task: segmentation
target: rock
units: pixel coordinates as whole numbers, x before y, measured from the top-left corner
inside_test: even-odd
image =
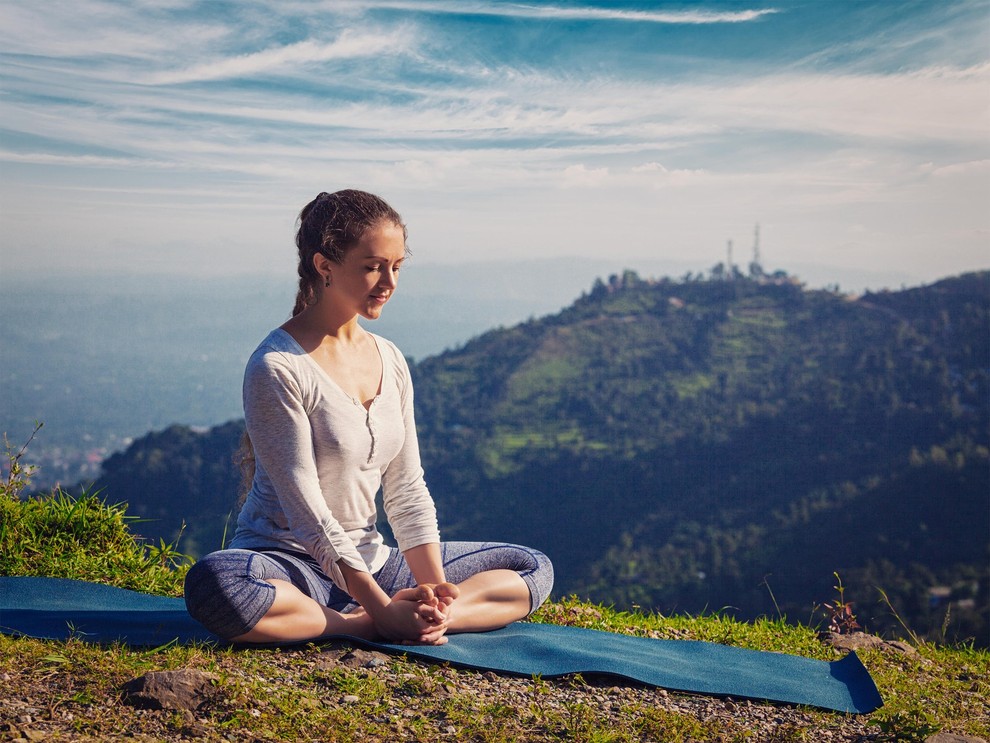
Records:
[[[839,650],[853,651],[883,646],[885,642],[879,637],[861,632],[857,632],[846,634],[842,634],[834,632],[823,633],[821,640]]]
[[[387,656],[383,653],[358,649],[353,649],[340,657],[339,662],[346,667],[351,668],[373,668],[387,664]]]
[[[360,702],[360,697],[353,695],[346,695],[340,700],[346,704],[354,704]]]
[[[980,737],[943,732],[940,732],[926,738],[924,743],[988,743],[985,739]]]
[[[21,729],[19,732],[19,738],[29,743],[33,743],[36,741],[43,741],[50,738],[49,734],[43,731],[31,729]]]
[[[912,656],[917,656],[918,654],[917,650],[908,643],[900,640],[892,640],[884,643],[885,647],[889,648],[905,655]]]
[[[151,672],[123,684],[124,701],[132,706],[149,709],[196,710],[216,694],[214,683],[218,677],[214,674],[191,669],[180,669],[172,671],[159,671]]]

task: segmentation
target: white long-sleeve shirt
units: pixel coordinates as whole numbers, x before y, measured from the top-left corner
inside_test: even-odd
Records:
[[[381,389],[369,408],[343,391],[286,331],[277,328],[263,341],[246,365],[243,393],[246,427],[254,448],[256,469],[252,487],[240,512],[232,548],[279,548],[309,553],[341,589],[347,589],[337,561],[357,570],[375,572],[384,564],[388,552],[376,527],[375,496],[381,486],[386,515],[402,552],[424,543],[439,542],[436,510],[424,480],[413,413],[413,390],[407,363],[393,343],[372,334],[383,362]]]

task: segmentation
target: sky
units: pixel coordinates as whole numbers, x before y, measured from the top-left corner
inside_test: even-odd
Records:
[[[555,263],[607,258],[634,268],[637,260],[693,261],[703,270],[726,258],[730,239],[735,262],[749,263],[759,223],[763,265],[782,269],[801,262],[915,278],[919,283],[990,266],[990,2],[974,0],[919,1],[773,0],[694,2],[493,2],[482,0],[270,0],[3,0],[0,11],[0,272],[221,276],[295,273],[294,222],[301,207],[319,192],[355,187],[381,194],[405,216],[415,262],[449,264],[537,259],[551,282]]]

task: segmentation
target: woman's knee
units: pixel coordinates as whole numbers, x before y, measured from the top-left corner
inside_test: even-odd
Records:
[[[553,587],[554,573],[552,562],[543,552],[524,546],[512,544],[505,544],[501,547],[498,567],[515,571],[527,585],[530,595],[530,614],[536,611],[549,597]]]
[[[250,630],[270,608],[275,599],[275,589],[255,567],[256,560],[262,556],[255,552],[244,550],[222,550],[207,555],[192,566],[185,577],[184,593],[187,609],[190,615],[213,633],[225,639],[241,635]]]
[[[554,571],[552,563],[548,557],[540,551],[528,548],[524,548],[528,553],[535,566],[528,572],[519,573],[530,589],[531,603],[530,613],[536,611],[550,596],[554,581]]]
[[[459,582],[473,574],[490,570],[503,569],[516,571],[529,587],[531,598],[531,612],[535,610],[547,600],[553,587],[554,575],[552,563],[546,555],[538,550],[516,544],[452,542],[444,544],[445,564],[448,580]]]

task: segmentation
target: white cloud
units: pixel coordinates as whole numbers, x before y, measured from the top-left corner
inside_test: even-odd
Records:
[[[798,133],[835,140],[827,147],[864,150],[866,144],[884,150],[972,145],[983,146],[986,128],[982,92],[990,79],[986,67],[952,71],[939,70],[884,76],[776,75],[732,85],[674,85],[576,80],[538,75],[495,75],[486,87],[462,89],[447,86],[401,97],[348,101],[317,98],[296,92],[227,90],[223,95],[180,88],[154,89],[110,84],[87,86],[79,101],[45,102],[43,109],[28,100],[4,105],[4,126],[33,135],[110,152],[102,156],[153,162],[174,160],[186,166],[292,175],[285,160],[313,158],[324,163],[360,157],[369,162],[436,161],[456,154],[474,161],[511,161],[521,168],[563,168],[581,160],[590,168],[606,165],[619,173],[625,157],[637,157],[626,165],[631,169],[667,150],[663,164],[672,172],[773,169],[775,160],[794,157],[782,143],[750,154],[733,144],[743,136],[771,139],[779,134]],[[247,61],[253,65],[293,64],[278,56]],[[234,67],[200,69],[200,74],[234,74]],[[73,80],[61,82],[63,99],[72,96]],[[731,159],[714,154],[719,147],[728,148]],[[610,162],[591,162],[590,156],[613,158]]]
[[[682,168],[670,170],[658,162],[649,162],[631,168],[632,173],[648,176],[648,184],[654,187],[672,187],[696,184],[709,175],[708,171],[704,169],[688,169]]]
[[[990,79],[990,67],[982,66],[955,70],[937,69],[886,75],[874,74],[797,74],[773,75],[722,85],[682,85],[660,88],[656,93],[664,112],[673,116],[679,111],[696,123],[721,126],[728,130],[760,130],[768,132],[801,132],[839,137],[875,139],[885,146],[915,140],[978,144],[985,142],[988,125],[988,109],[984,103]]]
[[[46,165],[56,165],[86,168],[119,168],[142,169],[171,169],[176,167],[175,162],[121,157],[112,157],[93,155],[62,155],[49,153],[29,152],[14,152],[7,150],[0,150],[0,161],[23,164]]]
[[[328,43],[307,40],[284,46],[269,48],[255,53],[238,55],[202,63],[176,71],[154,73],[145,78],[145,82],[155,85],[164,85],[247,77],[288,70],[297,74],[304,68],[315,63],[336,61],[344,59],[362,58],[401,54],[413,48],[413,41],[410,33],[399,31],[380,33],[357,33],[345,31],[335,40]]]
[[[701,24],[749,22],[780,11],[771,8],[730,11],[691,10],[651,11],[627,10],[585,6],[568,7],[547,5],[537,5],[503,2],[466,2],[461,0],[446,3],[438,2],[393,2],[351,3],[351,7],[372,8],[386,8],[419,12],[476,15],[557,20],[621,21],[648,23],[697,25]]]
[[[218,23],[193,22],[175,23],[168,14],[186,3],[116,3],[99,0],[46,0],[46,2],[0,2],[0,46],[5,53],[57,60],[87,58],[91,61],[104,61],[110,58],[153,61],[164,55],[184,56],[192,49],[208,44],[214,44],[230,34],[231,26]]]
[[[990,175],[990,160],[983,159],[971,161],[954,163],[942,166],[937,166],[931,162],[926,163],[919,169],[924,173],[939,178],[949,178],[959,176],[980,176],[985,177]],[[985,195],[990,196],[990,182],[986,182]]]
[[[583,164],[575,164],[564,169],[563,174],[563,179],[561,185],[565,188],[575,188],[598,187],[604,185],[609,177],[609,168],[589,168]]]
[[[498,8],[490,8],[488,12],[519,17],[529,17],[568,20],[607,20],[672,24],[689,24],[736,23],[752,21],[777,12],[777,9],[768,9],[733,11],[718,11],[690,10],[661,12],[653,11],[618,10],[585,7],[570,8],[560,7],[510,6],[503,11]]]

